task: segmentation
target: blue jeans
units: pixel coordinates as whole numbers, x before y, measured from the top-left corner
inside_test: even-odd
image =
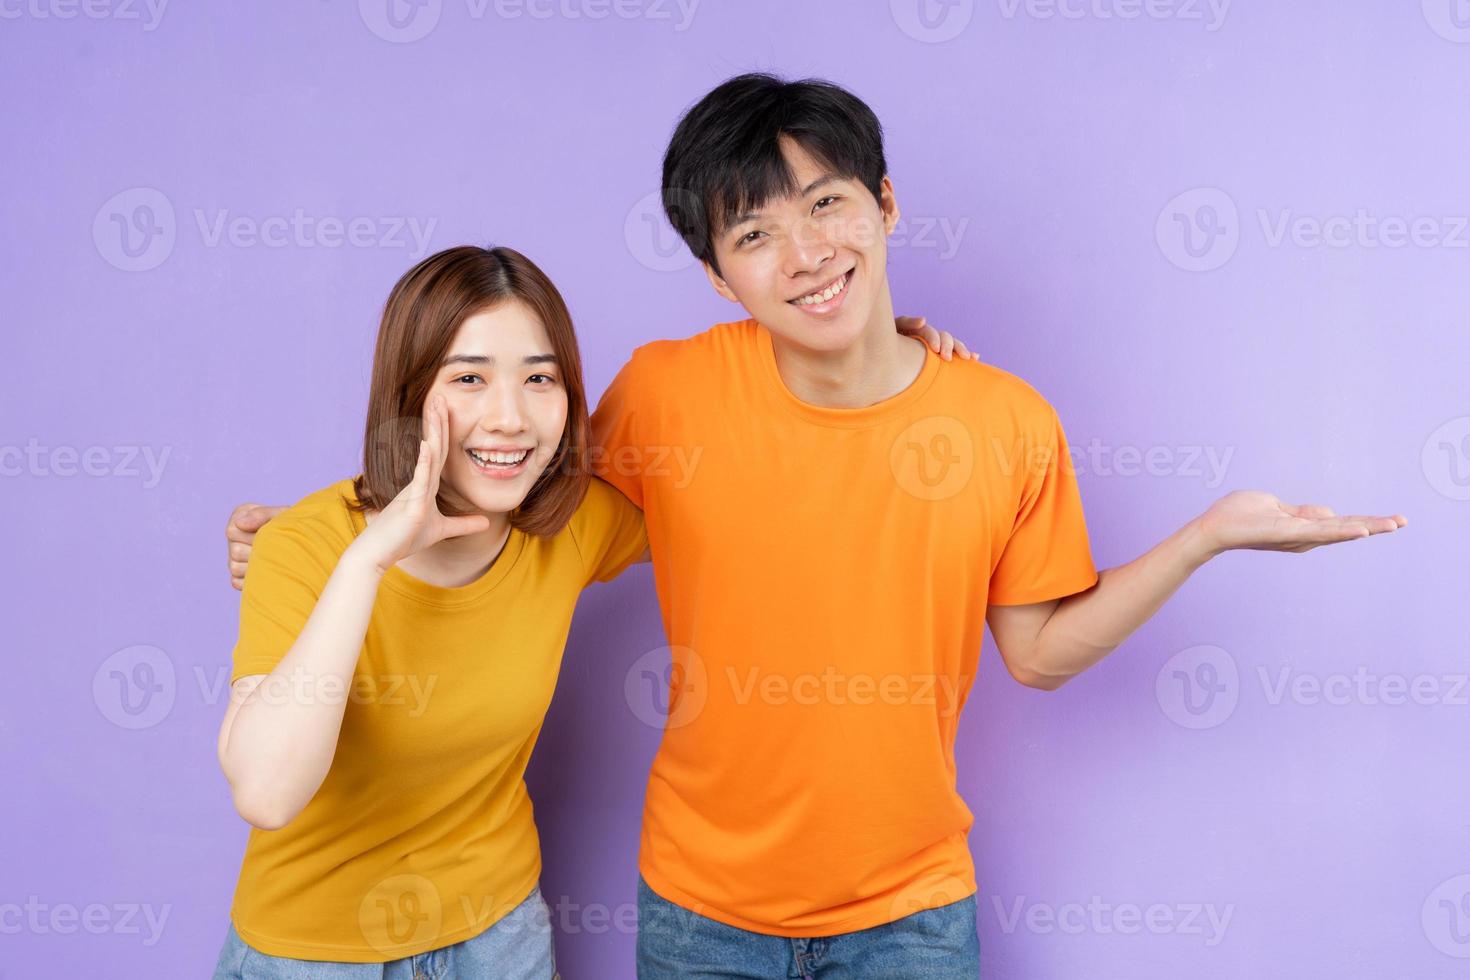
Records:
[[[854,932],[813,938],[786,938],[752,932],[712,920],[675,904],[656,894],[640,876],[638,891],[637,974],[639,980],[889,980],[975,980],[979,975],[979,941],[976,923],[977,903],[974,895],[942,907],[920,911],[886,924]]]
[[[410,957],[379,963],[344,963],[269,956],[245,944],[231,923],[214,974],[214,980],[406,980],[478,980],[492,976],[498,980],[559,980],[553,956],[550,912],[538,888],[517,907],[480,934],[458,943]]]

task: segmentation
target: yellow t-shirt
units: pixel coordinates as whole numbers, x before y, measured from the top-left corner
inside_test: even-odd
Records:
[[[541,871],[539,843],[523,775],[553,693],[575,604],[585,584],[612,578],[641,554],[647,544],[641,514],[617,490],[596,479],[566,528],[547,538],[512,530],[502,552],[482,578],[460,588],[437,588],[394,566],[382,579],[350,690],[332,767],[316,795],[295,819],[278,831],[251,830],[232,909],[233,924],[246,943],[268,955],[349,962],[384,962],[452,944],[481,933],[531,894]],[[365,525],[363,515],[347,508],[353,481],[343,480],[303,499],[265,525],[257,535],[244,586],[232,679],[272,671],[299,635],[340,556]],[[278,696],[302,690],[286,681]]]
[[[863,929],[967,897],[976,888],[967,839],[973,816],[957,791],[954,746],[959,715],[978,667],[987,604],[1028,604],[1087,590],[1096,580],[1078,489],[1059,418],[1047,401],[1021,379],[993,366],[928,355],[915,382],[895,397],[858,409],[824,409],[796,399],[779,376],[769,330],[751,320],[722,324],[686,340],[657,342],[640,347],[610,386],[593,418],[598,472],[644,509],[673,669],[653,704],[668,713],[646,793],[639,868],[651,887],[666,899],[729,925],[778,936],[822,936]]]

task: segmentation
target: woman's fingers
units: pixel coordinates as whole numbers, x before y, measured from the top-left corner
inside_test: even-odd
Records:
[[[428,453],[428,459],[426,487],[432,492],[434,487],[434,474],[436,454],[436,448],[435,444],[437,421],[434,410],[434,397],[431,393],[425,401],[423,409],[423,441]]]
[[[432,468],[429,490],[430,496],[437,497],[443,470],[447,460],[447,411],[442,396],[435,394],[429,398],[429,414],[432,420],[431,431],[431,450]]]
[[[413,476],[407,488],[408,498],[411,502],[417,502],[423,500],[427,495],[432,461],[430,453],[429,442],[425,439],[421,439],[419,445],[419,451],[416,461]]]
[[[486,531],[490,525],[489,518],[482,514],[444,518],[444,537],[456,537]]]

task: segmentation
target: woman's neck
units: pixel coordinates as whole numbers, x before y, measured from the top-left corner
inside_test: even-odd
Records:
[[[396,565],[415,578],[430,585],[443,588],[455,588],[465,586],[481,578],[496,561],[508,540],[510,529],[509,515],[502,513],[487,514],[491,526],[484,531],[443,540],[416,554],[399,561]],[[376,513],[370,512],[365,516],[369,523],[376,517]]]

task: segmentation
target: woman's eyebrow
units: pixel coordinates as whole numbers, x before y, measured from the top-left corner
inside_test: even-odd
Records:
[[[492,365],[496,362],[493,356],[473,354],[450,354],[441,363],[441,368],[453,364]],[[557,363],[556,354],[546,353],[525,356],[520,363],[527,365],[546,363]]]

